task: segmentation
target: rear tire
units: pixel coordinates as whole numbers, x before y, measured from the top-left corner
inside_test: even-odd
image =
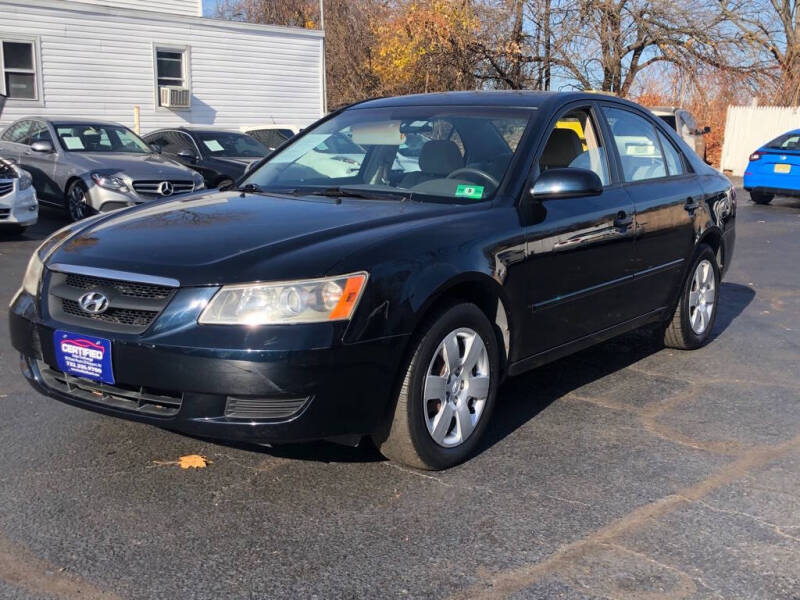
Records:
[[[487,426],[493,410],[500,378],[498,341],[492,326],[485,314],[474,304],[461,303],[439,312],[423,324],[413,344],[413,354],[408,364],[398,396],[392,420],[387,432],[372,437],[380,452],[389,459],[420,469],[431,470],[446,469],[464,461],[475,451]]]
[[[767,205],[773,200],[774,196],[773,194],[759,193],[755,192],[751,192],[750,195],[751,200],[756,204],[761,205]]]
[[[718,263],[714,252],[708,245],[701,245],[693,261],[681,289],[681,295],[674,313],[664,332],[664,344],[669,347],[686,350],[696,349],[707,343],[713,328],[717,312],[720,282],[721,278]]]

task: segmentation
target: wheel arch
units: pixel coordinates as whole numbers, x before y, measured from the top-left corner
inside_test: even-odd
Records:
[[[706,245],[710,247],[715,254],[720,271],[722,272],[726,258],[724,255],[724,247],[722,239],[722,232],[716,227],[711,227],[701,234],[695,246],[693,257],[698,251],[701,245]]]
[[[468,273],[453,278],[442,284],[434,290],[416,312],[414,331],[432,315],[448,306],[463,302],[475,304],[486,316],[493,326],[501,354],[501,369],[505,372],[511,350],[513,323],[509,299],[505,297],[502,287],[491,277],[482,273]]]

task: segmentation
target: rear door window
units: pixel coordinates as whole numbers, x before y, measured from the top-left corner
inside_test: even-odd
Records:
[[[2,140],[17,143],[24,143],[24,141],[28,136],[33,121],[26,120],[20,121],[13,124],[2,134]]]
[[[670,176],[678,176],[684,174],[686,172],[681,154],[667,138],[664,134],[659,131],[658,135],[665,158],[669,177]]]
[[[632,182],[665,177],[667,173],[665,161],[654,125],[644,118],[628,110],[608,107],[604,107],[603,112],[608,123],[619,155],[625,181]]]

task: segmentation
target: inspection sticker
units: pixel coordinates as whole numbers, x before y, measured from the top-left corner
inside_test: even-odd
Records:
[[[480,199],[483,197],[484,186],[472,185],[458,185],[456,191],[455,196],[459,198]]]

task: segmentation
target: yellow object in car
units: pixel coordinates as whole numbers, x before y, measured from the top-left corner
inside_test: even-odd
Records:
[[[582,145],[583,151],[587,150],[587,147],[584,130],[581,122],[576,119],[565,119],[557,121],[555,128],[558,129],[569,129],[575,132],[578,136]]]

